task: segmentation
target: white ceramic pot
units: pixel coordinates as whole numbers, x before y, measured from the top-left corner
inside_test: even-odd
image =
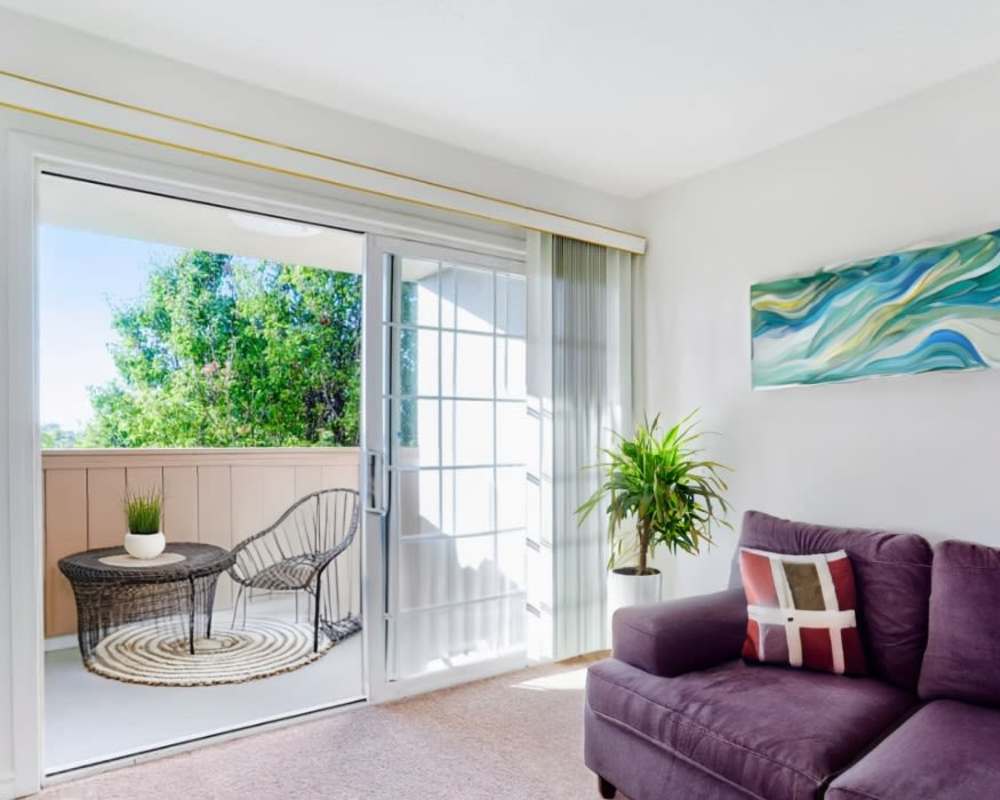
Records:
[[[165,537],[162,531],[154,534],[137,534],[127,533],[124,542],[125,549],[133,557],[139,559],[153,559],[157,557],[164,551],[166,543]]]
[[[653,574],[641,575],[631,574],[635,568],[619,568],[608,573],[607,585],[608,619],[610,620],[616,610],[622,607],[653,604],[660,601],[661,593],[662,576],[657,569]]]

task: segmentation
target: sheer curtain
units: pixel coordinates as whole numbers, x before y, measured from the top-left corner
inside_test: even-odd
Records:
[[[609,639],[606,618],[606,571],[608,551],[604,513],[595,513],[582,525],[578,525],[575,510],[598,487],[600,473],[586,467],[599,461],[599,449],[610,445],[613,432],[627,432],[632,426],[633,388],[633,257],[627,253],[556,236],[531,233],[528,251],[528,379],[529,413],[534,423],[536,454],[529,468],[529,608],[534,620],[534,655],[561,658],[608,647]]]

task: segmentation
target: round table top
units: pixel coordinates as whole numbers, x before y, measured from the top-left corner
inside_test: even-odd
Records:
[[[215,545],[196,543],[167,543],[164,553],[178,554],[184,558],[167,564],[155,562],[144,567],[139,559],[135,565],[119,566],[101,561],[111,556],[126,556],[125,547],[114,547],[94,549],[67,556],[58,562],[59,569],[71,581],[88,582],[141,583],[160,583],[187,580],[223,572],[233,565],[235,557],[230,551]]]

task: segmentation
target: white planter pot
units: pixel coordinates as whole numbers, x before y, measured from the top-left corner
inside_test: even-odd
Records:
[[[163,532],[152,534],[137,534],[127,533],[124,542],[124,547],[129,554],[138,559],[153,559],[159,556],[165,549],[166,541]]]
[[[623,607],[659,603],[661,596],[662,576],[659,571],[648,575],[636,575],[616,570],[608,573],[607,585],[608,617],[609,621],[616,610]]]

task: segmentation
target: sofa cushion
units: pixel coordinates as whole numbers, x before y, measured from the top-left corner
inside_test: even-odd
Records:
[[[644,738],[639,737],[619,723],[604,717],[598,717],[589,706],[584,706],[584,761],[588,768],[611,782],[619,791],[618,797],[639,800],[744,800],[754,797],[741,788],[726,782],[687,761],[665,755],[662,747]],[[597,800],[595,793],[576,796],[571,800]],[[553,792],[547,800],[570,800],[570,798],[556,798]]]
[[[707,670],[666,678],[652,675],[612,658],[588,669],[587,700],[590,710],[720,779],[770,800],[812,800],[830,776],[847,767],[870,743],[908,712],[916,700],[915,695],[880,681],[746,664],[738,660]]]
[[[741,571],[748,607],[748,623],[743,655],[746,660],[844,674],[860,675],[866,672],[865,659],[857,628],[855,583],[849,558],[845,552],[807,555],[780,554],[748,548],[740,548]]]
[[[677,599],[653,605],[624,607],[615,612],[613,618],[613,656],[649,673],[664,676],[673,676],[718,665],[738,657],[747,629],[747,605],[743,589],[730,589],[722,592]]]
[[[1000,706],[1000,574],[1000,550],[961,541],[947,541],[936,545],[933,569],[929,637],[919,685],[920,695],[925,698],[947,698]]]
[[[773,552],[805,555],[843,550],[849,555],[853,569],[858,596],[859,627],[870,673],[903,688],[916,691],[927,634],[928,601],[930,593],[932,549],[922,537],[911,534],[823,526],[784,520],[757,511],[748,511],[744,516],[740,546]],[[738,559],[734,559],[731,585],[741,586]]]
[[[836,779],[825,796],[829,800],[978,800],[1000,796],[1000,711],[951,701],[935,701],[923,707],[856,764]]]

